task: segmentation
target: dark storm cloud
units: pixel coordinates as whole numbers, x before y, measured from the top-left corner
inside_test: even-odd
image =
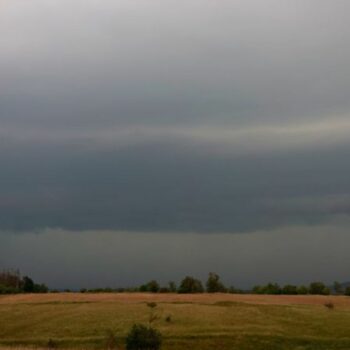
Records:
[[[120,149],[86,150],[71,146],[65,151],[58,147],[22,149],[2,154],[3,168],[0,177],[2,186],[1,211],[2,229],[28,230],[46,227],[59,227],[76,230],[87,229],[116,229],[138,231],[158,231],[239,232],[270,228],[292,224],[316,224],[350,212],[350,190],[348,181],[349,167],[347,148],[327,150],[313,149],[299,153],[266,154],[245,156],[209,154],[198,147],[183,142],[182,146],[165,143],[124,147]]]
[[[4,1],[0,3],[0,162],[0,228],[7,230],[27,230],[57,227],[73,230],[102,229],[133,231],[154,231],[239,232],[293,225],[320,224],[349,213],[348,157],[349,153],[350,112],[348,63],[350,58],[350,33],[346,15],[350,9],[349,1],[220,1],[168,1],[153,0],[148,2],[106,1]]]

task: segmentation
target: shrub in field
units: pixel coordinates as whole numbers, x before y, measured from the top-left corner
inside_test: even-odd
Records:
[[[343,293],[347,296],[350,296],[350,286],[349,286],[345,288],[345,292]]]
[[[204,291],[203,285],[202,285],[201,281],[190,276],[186,276],[182,281],[178,290],[179,293],[203,293]]]
[[[162,337],[159,331],[151,327],[148,327],[141,324],[135,324],[131,329],[127,336],[126,341],[126,350],[159,350],[161,347]]]
[[[223,284],[220,280],[220,278],[218,274],[211,272],[210,271],[206,285],[206,291],[209,293],[226,292],[226,290],[227,290]]]

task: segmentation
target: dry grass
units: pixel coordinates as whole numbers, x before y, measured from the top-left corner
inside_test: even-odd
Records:
[[[144,302],[171,303],[181,302],[214,304],[218,302],[237,302],[262,305],[322,305],[331,302],[336,306],[344,308],[350,308],[350,298],[345,296],[298,295],[264,295],[242,294],[228,294],[224,293],[206,294],[178,294],[166,293],[162,294],[142,293],[54,293],[50,294],[29,294],[0,296],[0,304],[38,303],[59,302],[105,302],[136,303]]]
[[[276,296],[254,295],[206,294],[193,295],[128,293],[114,294],[95,294],[61,293],[59,294],[0,296],[0,345],[17,347],[28,346],[39,350],[46,347],[50,338],[60,348],[80,349],[105,348],[107,332],[113,331],[119,344],[122,345],[126,334],[134,322],[148,323],[150,310],[146,303],[155,302],[160,316],[154,323],[164,336],[164,350],[177,350],[181,349],[202,350],[216,349],[225,350],[279,350],[283,349],[292,350],[350,350],[350,298],[341,296]],[[324,305],[331,302],[335,307],[331,312]],[[171,322],[166,320],[170,316]]]

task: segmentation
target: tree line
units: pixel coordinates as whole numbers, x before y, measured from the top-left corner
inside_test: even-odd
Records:
[[[0,272],[0,294],[5,294],[28,293],[46,293],[49,291],[48,287],[44,284],[38,284],[34,282],[31,278],[27,276],[21,277],[19,270],[4,270]]]
[[[326,295],[333,294],[350,296],[350,285],[346,286],[338,282],[334,282],[333,286],[327,286],[322,282],[311,282],[308,286],[302,285],[293,285],[289,284],[282,286],[276,283],[270,283],[263,285],[256,285],[250,290],[242,290],[232,286],[230,287],[225,286],[218,274],[210,272],[204,285],[201,280],[191,276],[187,276],[182,279],[179,285],[172,281],[165,286],[160,284],[155,280],[150,281],[137,287],[127,288],[102,288],[88,289],[84,288],[80,290],[81,293],[116,292],[138,292],[161,293],[178,293],[182,294],[193,293],[223,293],[242,294],[246,293],[276,295],[305,295],[309,294],[316,295]],[[31,278],[27,276],[21,277],[19,270],[7,270],[0,272],[0,294],[31,293],[36,293],[59,292],[58,290],[51,290],[44,284],[35,283]],[[71,292],[66,289],[65,292]]]
[[[350,296],[350,286],[345,286],[336,281],[332,286],[327,286],[322,282],[313,282],[306,286],[304,285],[296,285],[288,284],[281,286],[276,283],[268,283],[264,285],[256,285],[250,290],[244,290],[236,288],[232,286],[226,287],[221,280],[218,274],[211,272],[208,276],[205,285],[198,279],[191,276],[187,276],[182,279],[178,287],[174,281],[170,281],[166,286],[161,286],[156,280],[152,280],[138,287],[130,288],[123,288],[113,289],[109,288],[89,289],[82,289],[81,293],[90,292],[138,292],[161,293],[217,293],[246,294],[250,293],[255,294],[278,295],[305,295],[309,294],[314,295],[326,295],[333,294]]]

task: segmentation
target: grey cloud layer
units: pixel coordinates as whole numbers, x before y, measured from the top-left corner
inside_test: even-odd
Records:
[[[120,149],[82,151],[79,146],[69,145],[65,148],[49,147],[19,148],[15,150],[0,152],[3,167],[0,176],[2,186],[1,209],[1,224],[4,229],[26,230],[45,227],[60,227],[77,230],[86,229],[117,229],[139,231],[241,232],[292,224],[317,224],[341,215],[350,215],[349,176],[348,147],[328,150],[313,149],[306,151],[290,153],[255,155],[250,156],[209,154],[196,145],[183,143],[179,145],[160,143],[149,145],[130,146]]]
[[[0,229],[27,230],[54,227],[77,230],[92,229],[111,229],[131,231],[152,231],[241,232],[297,224],[321,224],[350,213],[349,187],[350,77],[348,73],[350,31],[347,18],[350,8],[348,0],[324,1],[255,0],[241,1],[159,1],[35,0],[31,1],[3,0],[0,4],[0,189]]]
[[[44,125],[61,129],[68,127],[97,128],[135,124],[147,125],[162,124],[168,125],[209,123],[235,127],[247,123],[273,123],[300,122],[306,119],[331,119],[338,115],[348,114],[350,106],[348,96],[350,79],[347,73],[350,51],[348,43],[350,38],[346,15],[350,8],[348,1],[284,1],[270,0],[263,4],[258,1],[224,1],[218,4],[208,1],[151,1],[140,4],[127,1],[49,1],[36,0],[27,3],[20,1],[3,1],[1,16],[0,65],[2,73],[1,90],[1,122],[6,125]]]

